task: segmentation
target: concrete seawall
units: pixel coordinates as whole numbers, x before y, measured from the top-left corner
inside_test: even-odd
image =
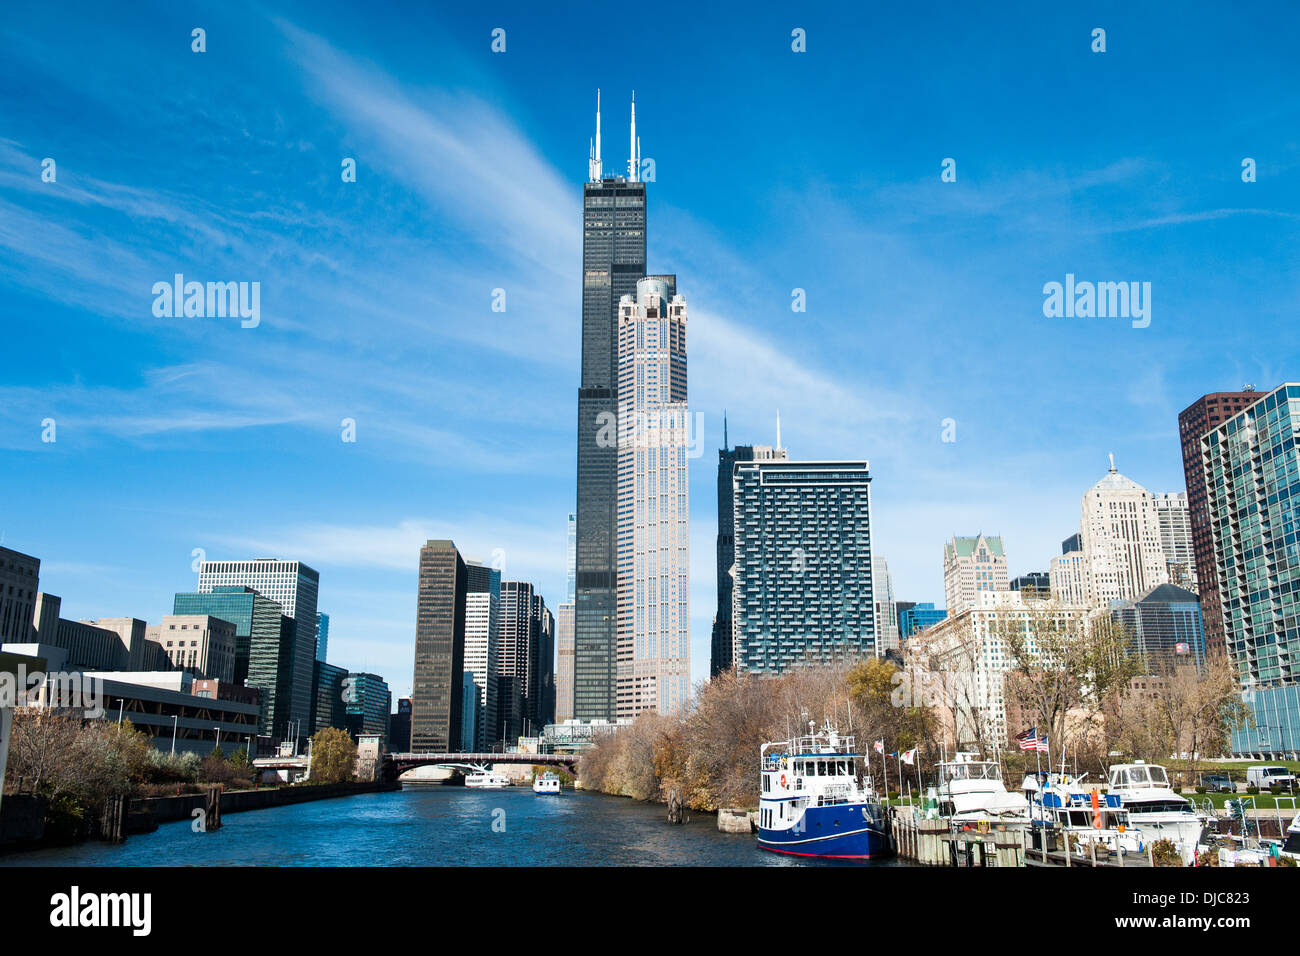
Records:
[[[369,793],[400,790],[400,784],[377,782],[359,782],[321,785],[307,785],[223,792],[221,796],[221,814],[227,814],[311,801]],[[151,817],[156,824],[192,818],[194,809],[203,809],[205,796],[201,793],[159,798],[136,798],[131,800],[130,811],[132,815],[141,814]]]

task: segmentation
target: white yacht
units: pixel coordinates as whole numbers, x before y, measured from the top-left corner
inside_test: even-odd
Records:
[[[470,788],[489,789],[503,789],[512,785],[509,778],[501,774],[494,773],[486,765],[476,765],[466,776],[465,786]]]
[[[978,754],[971,752],[957,752],[952,760],[938,763],[938,794],[940,815],[958,824],[983,820],[1011,823],[1024,823],[1029,821],[1029,801],[1021,794],[1007,791],[997,762],[978,760]]]
[[[538,794],[561,794],[561,789],[560,778],[553,772],[547,771],[535,777],[533,783],[533,791]]]
[[[1158,765],[1136,761],[1111,767],[1109,771],[1109,795],[1117,797],[1120,805],[1128,811],[1132,824],[1142,830],[1146,840],[1154,842],[1163,839],[1172,841],[1187,865],[1193,862],[1205,822],[1189,801],[1171,789],[1165,769]]]

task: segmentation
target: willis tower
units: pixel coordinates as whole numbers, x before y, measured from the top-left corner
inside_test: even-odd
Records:
[[[625,294],[635,296],[637,281],[646,275],[646,184],[640,181],[640,143],[636,134],[635,99],[632,106],[628,161],[626,175],[605,175],[602,168],[599,94],[598,90],[595,140],[590,144],[588,181],[584,185],[581,385],[578,392],[576,522],[576,591],[574,625],[574,717],[583,720],[616,718],[618,547],[618,371],[617,336],[619,299]]]

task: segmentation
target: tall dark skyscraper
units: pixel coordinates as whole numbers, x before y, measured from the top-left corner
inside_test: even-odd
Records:
[[[618,489],[617,426],[617,328],[619,300],[624,293],[635,296],[637,281],[646,274],[646,188],[640,180],[640,155],[633,104],[627,175],[606,176],[602,169],[599,99],[596,136],[589,160],[589,180],[584,186],[584,206],[581,381],[578,394],[576,520],[576,593],[574,623],[574,716],[582,720],[616,718]]]
[[[1201,599],[1206,651],[1221,652],[1225,649],[1225,628],[1220,604],[1219,577],[1215,561],[1213,531],[1207,505],[1208,491],[1202,464],[1201,439],[1210,431],[1262,398],[1262,392],[1244,391],[1211,393],[1201,397],[1179,414],[1179,429],[1199,594]]]
[[[468,574],[466,563],[451,540],[430,540],[421,549],[420,556],[411,724],[411,750],[417,751],[447,752],[460,749],[463,684],[464,642]]]

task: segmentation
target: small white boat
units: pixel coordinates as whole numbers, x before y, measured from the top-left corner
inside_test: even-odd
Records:
[[[557,795],[561,793],[561,785],[559,777],[555,774],[548,771],[536,777],[533,782],[533,791],[538,794],[555,794]]]
[[[957,752],[953,760],[938,763],[939,779],[938,795],[940,815],[958,824],[981,821],[995,821],[1007,823],[1027,823],[1029,819],[1029,803],[1024,795],[1006,791],[997,762],[978,760],[978,755],[971,752]]]
[[[1078,857],[1086,856],[1091,844],[1124,854],[1140,854],[1146,850],[1142,830],[1133,825],[1129,811],[1124,808],[1118,795],[1102,794],[1098,787],[1085,788],[1083,781],[1086,774],[1073,779],[1062,774],[1042,774],[1042,787],[1038,775],[1026,776],[1022,787],[1030,802],[1034,828],[1041,828],[1050,825],[1065,833]]]
[[[478,765],[466,777],[465,786],[470,788],[485,789],[503,789],[512,785],[509,778],[503,775],[494,773],[486,766]]]

